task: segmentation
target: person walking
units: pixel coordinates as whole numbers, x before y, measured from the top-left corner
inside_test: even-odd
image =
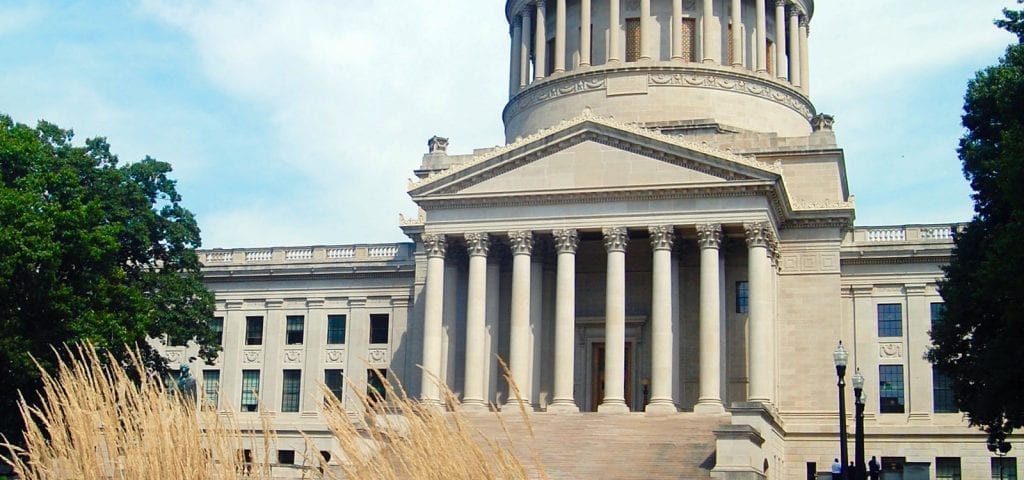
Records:
[[[843,467],[838,458],[835,458],[833,463],[831,466],[831,470],[832,480],[842,480]]]
[[[868,463],[870,479],[873,480],[880,480],[880,470],[881,472],[880,466],[875,456],[873,455]]]

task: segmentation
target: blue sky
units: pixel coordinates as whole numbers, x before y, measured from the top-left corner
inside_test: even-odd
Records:
[[[172,163],[186,206],[198,215],[206,248],[403,241],[396,216],[416,214],[404,190],[432,134],[447,135],[456,154],[502,143],[501,109],[507,97],[508,33],[500,0],[402,1],[398,0],[338,1],[36,1],[0,0],[0,111],[31,125],[41,118],[75,130],[77,137],[106,136],[123,162],[150,156]],[[974,71],[995,62],[1013,38],[990,23],[1014,0],[973,0],[817,1],[810,41],[812,99],[819,111],[836,115],[836,135],[845,152],[851,190],[856,196],[858,226],[963,221],[971,216],[970,192],[955,154],[963,92]]]

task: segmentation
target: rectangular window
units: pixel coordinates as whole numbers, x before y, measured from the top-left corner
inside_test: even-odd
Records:
[[[749,313],[749,283],[746,281],[740,281],[736,283],[736,308],[735,306],[736,313]]]
[[[281,412],[299,412],[300,396],[301,371],[292,369],[283,371],[282,392],[282,397]]]
[[[385,370],[367,369],[367,395],[371,402],[374,403],[386,400],[387,396],[384,384],[387,372]]]
[[[554,53],[555,55],[555,42],[554,37],[546,41],[545,51],[546,55],[545,62],[546,74],[550,76],[554,70],[555,64]]]
[[[346,339],[346,315],[328,315],[327,340],[327,344],[344,344]]]
[[[991,476],[992,480],[1017,480],[1016,457],[993,457],[991,460]]]
[[[295,345],[303,343],[304,331],[304,316],[298,315],[291,315],[286,317],[286,345]]]
[[[215,341],[217,345],[223,345],[223,339],[224,321],[223,317],[214,317],[210,324],[211,329],[215,335]]]
[[[262,345],[263,337],[263,316],[248,316],[246,319],[246,345]]]
[[[295,461],[295,450],[278,450],[278,464],[287,465],[294,465]]]
[[[211,409],[217,409],[219,405],[220,373],[219,369],[205,369],[203,372],[203,390],[205,397],[204,406]]]
[[[936,460],[936,480],[961,480],[961,463],[959,457],[938,457]]]
[[[389,340],[389,314],[370,314],[370,344],[387,344]]]
[[[681,53],[684,61],[691,62],[696,62],[696,19],[692,18],[683,18],[681,31],[682,35],[682,51]]]
[[[881,457],[881,468],[883,472],[903,472],[906,461],[906,457]],[[902,478],[900,476],[896,478]]]
[[[945,312],[945,304],[940,302],[930,303],[930,320],[932,329],[941,320]]]
[[[902,304],[877,304],[878,337],[902,337]]]
[[[324,371],[324,384],[339,402],[343,399],[344,383],[344,377],[343,370],[339,369],[328,369]]]
[[[641,23],[639,18],[626,18],[626,41],[625,62],[636,62],[641,56],[640,48],[641,30]]]
[[[952,389],[952,382],[950,378],[942,374],[933,368],[933,405],[934,413],[958,413]]]
[[[904,413],[904,388],[903,365],[879,365],[879,371],[880,413]]]
[[[727,28],[727,64],[731,66],[734,62],[734,58],[738,58],[738,55],[734,52],[736,45],[734,45],[734,41],[732,33],[733,31],[733,25],[729,24]]]
[[[254,412],[258,410],[258,402],[260,378],[260,370],[243,370],[242,381],[241,412]]]

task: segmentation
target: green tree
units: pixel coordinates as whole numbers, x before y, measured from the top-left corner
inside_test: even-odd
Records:
[[[1024,11],[1004,9],[1005,19],[995,21],[997,25],[1017,35],[1017,43],[1010,45],[998,63],[979,72],[968,84],[962,121],[967,133],[961,138],[958,151],[964,174],[973,189],[975,215],[964,231],[956,236],[952,258],[939,289],[946,305],[943,317],[933,328],[931,336],[934,345],[927,355],[939,372],[950,378],[959,409],[967,414],[971,425],[981,427],[994,440],[1000,440],[1024,423],[1024,383],[1021,369],[1024,364],[1024,186]]]
[[[168,367],[145,340],[165,333],[179,339],[196,338],[204,358],[211,358],[219,347],[208,323],[213,313],[213,296],[203,285],[196,249],[200,244],[199,228],[192,214],[181,205],[169,164],[149,158],[121,166],[104,138],[91,138],[78,147],[72,143],[73,133],[41,120],[35,129],[15,122],[0,114],[0,432],[13,440],[20,438],[21,422],[16,406],[19,391],[32,403],[40,381],[32,356],[49,370],[54,362],[54,348],[64,343],[87,340],[99,347],[124,356],[127,348],[141,348],[148,366],[159,372]]]

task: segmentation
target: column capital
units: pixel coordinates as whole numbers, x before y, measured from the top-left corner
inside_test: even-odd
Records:
[[[625,252],[628,239],[628,232],[626,227],[606,227],[601,230],[604,238],[604,244],[607,251],[612,252]]]
[[[777,7],[786,7],[788,0],[774,0],[774,5]]]
[[[673,225],[660,225],[658,226],[652,226],[648,227],[652,248],[655,250],[669,250],[672,248],[675,238]]]
[[[508,234],[513,255],[529,255],[532,253],[533,245],[533,235],[532,231],[524,230],[522,231],[509,231]]]
[[[799,16],[799,26],[805,28],[809,27],[809,22],[810,20],[808,16],[802,13]]]
[[[525,8],[519,12],[519,15],[523,21],[527,21],[533,18],[533,13],[532,9],[528,7],[526,8]]]
[[[787,16],[792,17],[797,17],[798,19],[802,16],[802,12],[795,4],[791,4],[788,10],[787,11]]]
[[[746,242],[748,246],[752,248],[757,247],[769,247],[770,241],[770,231],[767,222],[754,222],[752,223],[745,223],[744,228],[746,236]]]
[[[538,10],[545,11],[546,11],[546,1],[544,0],[538,0],[534,2],[534,4]]]
[[[482,256],[486,257],[489,253],[490,243],[489,234],[482,232],[473,232],[464,234],[468,252],[470,256]]]
[[[552,231],[556,247],[557,253],[575,253],[579,243],[578,232],[576,229],[558,229]]]
[[[698,238],[698,244],[701,249],[716,249],[720,248],[722,239],[721,234],[721,224],[698,224],[696,227]]]
[[[445,234],[432,234],[425,233],[421,237],[425,251],[428,257],[444,257],[447,250],[447,240]]]

